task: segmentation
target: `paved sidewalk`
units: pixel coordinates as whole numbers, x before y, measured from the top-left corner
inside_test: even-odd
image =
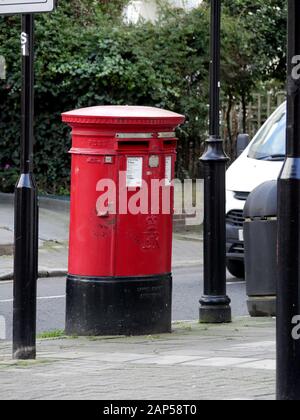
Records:
[[[63,202],[53,204],[52,200],[40,200],[39,252],[39,277],[54,277],[63,275],[67,272],[68,250],[69,222],[69,217],[68,204]],[[11,196],[0,194],[0,280],[8,280],[12,278],[13,266],[13,226],[14,222],[13,217],[13,204]],[[179,234],[174,234],[173,253],[173,268],[202,264],[202,256],[203,252],[201,244],[201,230],[199,227],[199,234],[188,233],[187,235]]]
[[[14,362],[10,360],[10,344],[0,342],[0,372],[1,378],[0,399],[60,399],[137,400],[141,399],[200,400],[263,400],[274,399],[275,389],[275,320],[241,318],[229,325],[211,326],[185,322],[174,324],[174,333],[169,335],[138,337],[109,337],[42,340],[38,343],[39,356],[36,362]]]

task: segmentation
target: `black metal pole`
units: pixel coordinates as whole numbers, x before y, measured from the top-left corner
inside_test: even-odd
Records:
[[[38,218],[37,191],[33,173],[33,131],[34,109],[34,15],[23,15],[21,40],[22,48],[22,127],[21,150],[21,174],[15,192],[15,246],[14,269],[14,300],[13,323],[13,358],[18,359],[35,359],[36,355],[36,293],[38,270]]]
[[[211,35],[210,48],[211,52],[210,71],[210,136],[206,143],[206,148],[201,160],[204,166],[204,175],[205,179],[204,194],[204,212],[205,216],[204,225],[204,294],[200,301],[200,322],[207,323],[222,323],[231,322],[231,315],[230,300],[226,293],[226,241],[225,200],[225,180],[226,164],[228,160],[223,148],[223,142],[220,136],[220,48],[221,18],[221,0],[211,0]]]
[[[288,88],[287,111],[287,156],[278,181],[278,271],[277,332],[277,400],[300,400],[300,337],[299,333],[300,299],[300,75],[298,75],[295,67],[298,62],[300,53],[300,31],[299,27],[300,13],[300,0],[288,0]]]

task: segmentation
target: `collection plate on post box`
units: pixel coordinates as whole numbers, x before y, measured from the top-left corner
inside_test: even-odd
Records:
[[[37,13],[50,12],[54,10],[55,6],[56,0],[0,0],[0,15],[7,15],[33,13]]]

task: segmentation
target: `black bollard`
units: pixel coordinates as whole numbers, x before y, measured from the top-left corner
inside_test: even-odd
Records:
[[[22,15],[22,32],[21,36],[22,56],[22,128],[21,151],[21,174],[15,190],[15,247],[14,270],[13,339],[13,358],[23,360],[36,358],[36,292],[38,272],[38,216],[37,191],[33,173],[33,131],[34,109],[34,18],[32,14]]]
[[[200,301],[200,322],[205,323],[226,323],[231,322],[231,315],[230,300],[226,293],[226,236],[225,181],[226,165],[228,158],[224,152],[222,139],[220,137],[220,43],[221,21],[221,0],[211,0],[211,50],[210,73],[210,136],[206,143],[206,148],[201,160],[204,167],[204,176],[205,180],[204,193],[204,211],[205,215],[204,224],[204,294]]]

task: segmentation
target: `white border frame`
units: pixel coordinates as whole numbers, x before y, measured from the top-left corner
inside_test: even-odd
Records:
[[[56,0],[0,0],[0,15],[11,15],[18,14],[37,13],[50,12],[54,10],[56,4]]]

